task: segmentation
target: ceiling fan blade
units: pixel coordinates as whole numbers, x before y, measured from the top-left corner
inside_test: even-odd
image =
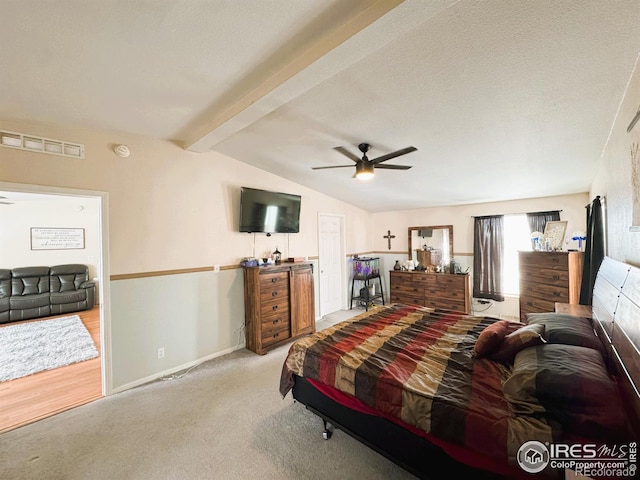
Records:
[[[333,149],[341,153],[349,158],[355,162],[357,162],[361,161],[361,158],[357,156],[345,148],[340,146]]]
[[[381,156],[371,160],[372,163],[376,164],[376,165],[393,158],[410,153],[418,149],[412,146]]]
[[[377,165],[376,164],[375,169],[386,169],[403,170],[407,170],[413,167],[412,166],[396,165]]]
[[[331,166],[317,167],[312,167],[313,170],[325,169],[338,168],[342,168],[347,167],[352,168],[355,166],[351,165],[339,165],[335,166]]]

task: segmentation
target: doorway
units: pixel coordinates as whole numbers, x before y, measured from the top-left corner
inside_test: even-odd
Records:
[[[52,382],[48,377],[54,371],[36,373],[27,379],[18,379],[13,382],[24,380],[36,382],[41,379],[43,383],[35,383],[38,389],[64,389],[66,400],[47,406],[46,401],[38,403],[38,399],[47,397],[42,391],[30,400],[20,401],[22,412],[19,418],[11,418],[12,425],[0,425],[0,431],[17,427],[107,395],[111,393],[109,315],[110,309],[108,239],[108,194],[104,192],[0,182],[0,192],[8,209],[23,201],[28,206],[19,209],[20,214],[5,214],[7,230],[12,229],[21,231],[19,235],[4,235],[3,250],[10,251],[14,246],[16,251],[22,250],[26,265],[41,264],[84,263],[90,265],[90,277],[97,283],[96,306],[91,310],[78,313],[92,335],[100,353],[96,366],[84,365],[85,372],[84,388],[62,387],[66,384],[74,385],[74,376],[79,373],[72,370],[81,368],[78,364],[61,368],[58,374],[61,382]],[[29,236],[28,227],[53,226],[51,222],[59,222],[54,226],[66,226],[71,222],[84,228],[85,240],[85,249],[73,251],[42,251],[25,253],[24,238]],[[10,381],[0,385],[2,395],[11,394]],[[87,389],[87,375],[91,376],[95,388]],[[51,211],[59,207],[63,212],[58,219]],[[52,219],[43,219],[43,215],[51,215]],[[83,224],[80,220],[80,215],[86,216]],[[11,268],[23,265],[11,264]]]
[[[342,309],[345,304],[345,226],[345,219],[344,215],[318,213],[319,248],[319,292],[320,318]]]

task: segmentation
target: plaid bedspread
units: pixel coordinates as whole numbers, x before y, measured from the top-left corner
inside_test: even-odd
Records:
[[[316,380],[355,397],[384,416],[391,416],[446,441],[514,466],[518,448],[528,440],[552,441],[552,429],[544,422],[531,417],[521,418],[513,415],[502,391],[502,384],[510,372],[509,368],[497,362],[473,358],[473,346],[481,331],[497,319],[451,313],[413,305],[394,304],[374,309],[293,343],[284,363],[280,383],[280,393],[285,397],[293,386],[295,375]]]

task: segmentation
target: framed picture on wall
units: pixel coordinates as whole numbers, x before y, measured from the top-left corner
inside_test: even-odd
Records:
[[[42,227],[31,227],[31,250],[56,250],[81,249],[85,248],[85,228],[64,228]]]

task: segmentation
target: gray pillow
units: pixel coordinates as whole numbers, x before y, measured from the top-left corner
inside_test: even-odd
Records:
[[[559,344],[580,346],[590,348],[597,350],[606,358],[606,350],[601,340],[596,335],[593,329],[592,321],[588,318],[550,312],[551,313],[533,313],[527,314],[525,323],[529,325],[538,324],[544,325],[544,338],[548,344]]]

